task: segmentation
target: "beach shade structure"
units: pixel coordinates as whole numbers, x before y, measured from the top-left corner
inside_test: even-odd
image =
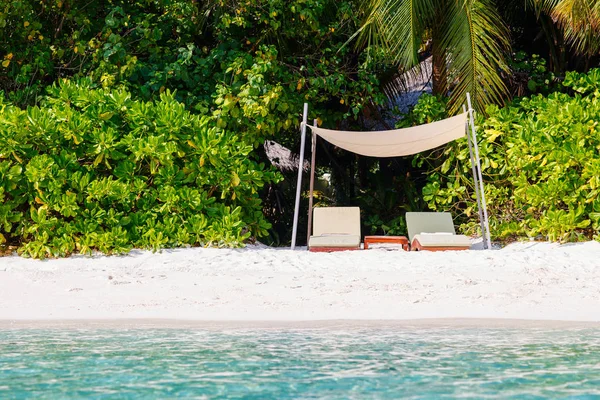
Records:
[[[361,238],[360,223],[360,211],[359,207],[315,207],[313,213],[313,222],[314,220],[313,232],[308,241],[309,250],[315,252],[349,250],[355,250],[360,249]]]
[[[305,139],[307,126],[312,132],[312,151],[311,156],[307,243],[310,241],[313,213],[313,199],[316,146],[317,136],[342,149],[361,155],[375,157],[394,157],[412,155],[424,151],[430,150],[466,136],[468,144],[482,235],[485,249],[491,249],[491,239],[481,170],[481,166],[474,122],[474,111],[471,104],[470,96],[467,92],[467,99],[468,109],[464,106],[462,114],[439,121],[414,127],[394,130],[360,132],[331,130],[318,127],[316,121],[311,125],[307,125],[308,111],[308,104],[304,104],[303,121],[301,125],[301,140],[296,197],[293,223],[291,249],[296,246],[298,220],[302,180],[302,166],[304,162]]]
[[[427,250],[433,251],[456,250],[466,250],[470,248],[471,244],[470,238],[464,235],[457,235],[454,226],[451,214],[447,212],[406,212],[406,222],[412,251]]]

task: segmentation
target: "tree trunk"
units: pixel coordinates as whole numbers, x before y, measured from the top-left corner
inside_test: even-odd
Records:
[[[549,50],[549,58],[548,62],[550,70],[557,75],[561,75],[567,69],[566,50],[562,31],[556,25],[550,16],[546,15],[542,15],[539,21],[541,25],[543,33],[544,33]]]
[[[432,34],[432,90],[434,95],[441,95],[446,96],[448,92],[448,82],[446,58],[445,50],[441,44],[441,36],[439,18],[435,18],[438,22],[434,28]]]

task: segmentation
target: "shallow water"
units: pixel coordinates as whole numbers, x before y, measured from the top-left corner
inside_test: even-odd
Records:
[[[600,329],[567,329],[399,328],[381,329],[233,329],[220,331],[188,329],[0,329],[0,398],[167,398],[178,397],[211,398],[286,399],[309,398],[341,399],[454,398],[600,398]]]

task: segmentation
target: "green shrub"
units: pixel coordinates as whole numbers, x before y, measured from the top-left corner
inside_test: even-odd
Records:
[[[513,57],[510,63],[511,72],[508,81],[513,96],[521,97],[525,95],[538,94],[542,94],[546,95],[557,90],[557,80],[554,74],[548,70],[545,59],[536,54],[529,55],[523,51],[518,51]]]
[[[600,70],[593,70],[589,74],[569,73],[562,84],[575,93],[554,93],[546,97],[540,95],[521,99],[504,108],[489,107],[487,119],[478,121],[478,136],[492,234],[497,240],[521,237],[538,237],[553,241],[571,241],[600,238],[600,135],[598,126],[600,119]],[[451,209],[471,216],[476,209],[466,140],[451,143],[443,151],[443,163],[437,165],[429,174],[429,182],[423,190],[424,197],[431,209]],[[466,226],[468,230],[476,230],[477,222],[472,220]]]
[[[366,117],[377,115],[385,99],[379,78],[385,73],[386,79],[397,73],[397,67],[388,61],[382,49],[366,52],[348,39],[360,28],[364,18],[364,8],[356,1],[320,0],[233,0],[221,1],[169,0],[83,2],[72,0],[22,0],[9,2],[0,12],[0,84],[0,89],[14,106],[37,105],[47,86],[66,76],[74,80],[86,77],[105,89],[125,87],[136,100],[157,100],[162,93],[168,90],[193,113],[213,117],[219,129],[237,134],[244,143],[253,145],[252,160],[269,161],[259,145],[267,138],[295,151],[299,145],[298,123],[305,102],[309,103],[310,121],[317,117],[321,125],[328,128],[361,129]],[[269,185],[262,191],[265,213],[273,224],[271,232],[280,244],[289,241],[293,213],[287,212],[295,197],[295,176],[291,175],[290,184]],[[319,158],[319,163],[330,163],[326,158]],[[331,161],[340,164],[339,156]]]
[[[0,100],[0,241],[19,246],[19,253],[34,257],[63,256],[76,252],[89,253],[94,249],[108,254],[125,252],[133,247],[154,249],[185,245],[240,246],[248,237],[265,235],[269,226],[262,214],[258,191],[265,183],[279,180],[279,176],[248,158],[253,146],[232,133],[217,128],[214,119],[192,114],[166,90],[156,102],[135,101],[127,91],[92,88],[89,80],[78,83],[65,80],[50,88],[40,107],[18,108]]]

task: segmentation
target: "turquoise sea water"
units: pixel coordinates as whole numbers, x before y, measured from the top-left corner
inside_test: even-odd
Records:
[[[216,331],[189,329],[0,329],[0,398],[224,398],[271,399],[322,398],[326,399],[471,398],[515,398],[522,399],[555,398],[600,399],[600,329],[565,329],[399,328],[381,329],[305,329],[267,330],[237,329]]]

